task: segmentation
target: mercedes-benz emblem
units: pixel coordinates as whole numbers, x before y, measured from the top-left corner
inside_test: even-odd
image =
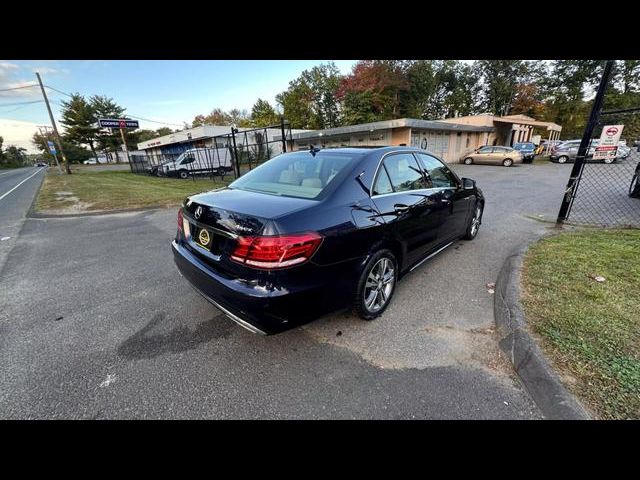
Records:
[[[203,212],[202,206],[198,206],[194,214],[196,219],[199,219],[201,216]]]

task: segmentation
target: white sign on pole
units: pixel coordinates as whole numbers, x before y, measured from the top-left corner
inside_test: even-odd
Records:
[[[603,127],[603,128],[599,143],[594,152],[593,159],[615,159],[617,154],[618,145],[624,125],[608,125]]]

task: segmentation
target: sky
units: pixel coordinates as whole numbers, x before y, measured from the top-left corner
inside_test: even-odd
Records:
[[[140,128],[156,129],[165,126],[175,129],[181,128],[184,122],[190,123],[196,115],[209,113],[213,108],[231,109],[236,108],[249,110],[258,98],[266,99],[275,107],[275,96],[286,89],[289,83],[303,71],[329,60],[240,60],[218,61],[196,60],[154,61],[120,60],[116,61],[94,60],[0,60],[0,134],[4,139],[4,146],[13,145],[27,149],[29,153],[36,153],[30,140],[38,125],[51,125],[34,72],[39,71],[45,85],[67,93],[79,93],[87,97],[96,94],[109,96],[126,109],[127,114],[154,120],[161,123],[140,120]],[[60,118],[60,102],[69,98],[62,93],[47,89],[56,123]],[[339,60],[334,62],[342,73],[349,73],[356,60]],[[16,89],[28,85],[37,86]]]

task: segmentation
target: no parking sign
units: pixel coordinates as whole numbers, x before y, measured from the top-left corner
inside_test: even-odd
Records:
[[[594,152],[593,159],[612,159],[616,157],[618,148],[619,141],[624,125],[608,125],[603,127],[603,128],[599,143]]]

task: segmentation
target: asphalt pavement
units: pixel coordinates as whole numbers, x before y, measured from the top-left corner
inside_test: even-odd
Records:
[[[442,418],[516,419],[541,418],[541,414],[497,346],[493,316],[493,298],[485,284],[494,282],[502,263],[515,246],[546,231],[550,224],[536,220],[555,216],[571,166],[548,164],[505,167],[453,165],[460,175],[475,178],[488,199],[484,221],[477,238],[471,242],[460,241],[400,281],[393,303],[381,318],[369,323],[345,314],[332,315],[283,334],[266,337],[254,335],[235,325],[200,297],[176,271],[169,244],[175,232],[175,210],[167,210],[69,218],[29,218],[25,222],[0,275],[0,418],[379,418],[383,419]]]
[[[10,251],[14,246],[23,222],[42,181],[46,168],[34,167],[26,167],[15,169],[0,169],[0,271]]]

